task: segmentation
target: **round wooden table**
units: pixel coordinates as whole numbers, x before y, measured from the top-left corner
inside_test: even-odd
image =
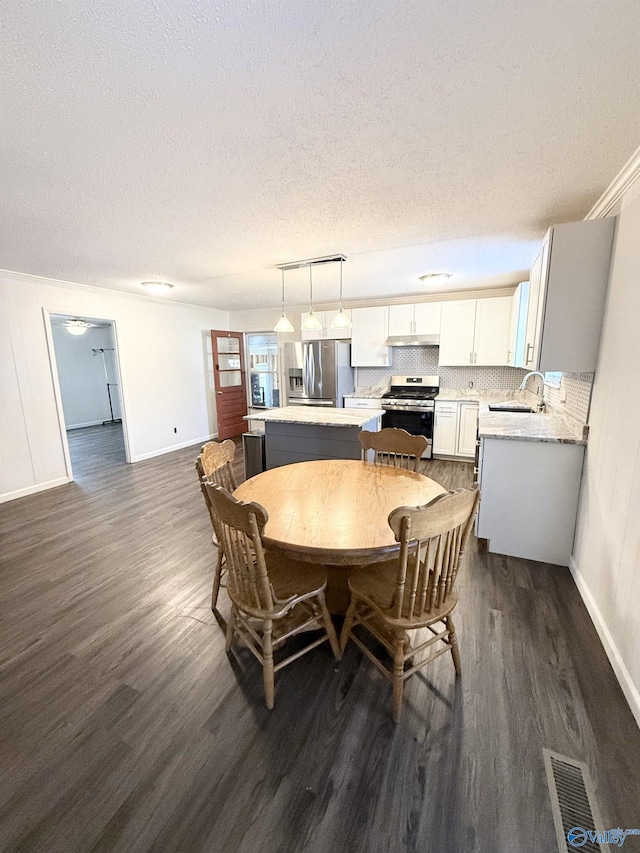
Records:
[[[266,508],[269,518],[264,531],[265,546],[280,549],[292,557],[303,561],[320,563],[326,567],[328,575],[327,604],[333,613],[346,613],[349,597],[347,584],[349,573],[357,567],[388,560],[397,553],[399,547],[387,520],[391,511],[400,506],[413,506],[425,504],[446,491],[440,484],[422,475],[401,469],[353,460],[320,460],[287,465],[266,471],[246,481],[235,490],[234,495],[242,501],[256,501]]]

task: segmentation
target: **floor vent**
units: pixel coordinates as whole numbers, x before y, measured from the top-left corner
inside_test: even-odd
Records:
[[[610,853],[610,846],[605,843],[598,843],[594,834],[603,832],[603,828],[591,780],[585,764],[544,748],[544,758],[558,844],[559,853],[574,853],[579,850],[583,853]],[[570,832],[573,844],[569,838]]]

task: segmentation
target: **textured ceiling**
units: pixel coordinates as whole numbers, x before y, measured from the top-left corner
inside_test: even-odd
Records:
[[[442,267],[453,273],[450,289],[509,284],[521,279],[548,224],[582,217],[640,142],[640,3],[636,0],[351,0],[312,0],[201,2],[194,0],[85,0],[35,3],[4,0],[2,11],[0,268],[139,293],[141,281],[158,278],[175,284],[171,299],[229,309],[269,306],[279,302],[278,263],[338,252],[346,253],[345,297],[359,299],[418,294],[423,288],[416,276]],[[317,301],[335,300],[337,275],[329,269],[316,277]],[[305,302],[308,277],[292,273],[287,281],[288,301]]]

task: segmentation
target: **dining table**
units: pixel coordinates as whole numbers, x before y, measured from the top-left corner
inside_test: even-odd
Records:
[[[349,601],[348,577],[355,571],[366,571],[366,566],[390,560],[399,553],[399,546],[388,523],[388,515],[397,507],[424,505],[447,490],[439,483],[421,474],[401,468],[364,461],[333,459],[301,462],[270,469],[250,478],[235,489],[234,495],[238,500],[258,502],[266,509],[269,517],[263,532],[265,549],[276,549],[295,559],[323,565],[327,572],[327,606],[334,615],[345,615]]]

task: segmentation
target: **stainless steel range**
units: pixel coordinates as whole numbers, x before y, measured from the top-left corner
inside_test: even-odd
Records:
[[[439,376],[392,376],[390,391],[383,395],[381,405],[385,411],[381,426],[401,428],[412,434],[425,436],[429,443],[422,458],[432,458],[434,412],[435,406],[434,401],[439,392]]]

